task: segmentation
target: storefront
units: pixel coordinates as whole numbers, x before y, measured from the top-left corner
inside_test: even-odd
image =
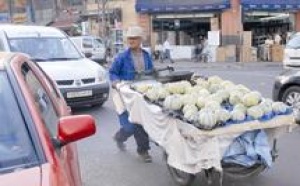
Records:
[[[300,1],[296,0],[271,0],[273,1],[267,0],[241,0],[241,4],[243,8],[243,25],[245,31],[252,31],[253,37],[253,45],[256,46],[264,43],[264,40],[268,37],[272,37],[276,34],[280,34],[282,38],[282,44],[285,44],[289,32],[295,31],[295,18],[296,12],[300,11]]]
[[[211,30],[211,18],[219,18],[223,10],[230,8],[230,0],[213,0],[209,1],[205,0],[187,0],[183,1],[179,0],[168,0],[164,1],[156,0],[137,0],[136,7],[136,11],[141,14],[150,14],[152,19],[152,28],[153,34],[157,42],[161,42],[168,37],[174,45],[191,45],[198,41],[201,36],[207,36],[207,32]]]
[[[268,61],[279,61],[279,62],[283,60],[283,54],[284,46],[292,33],[296,30],[296,15],[300,8],[300,1],[298,0],[241,0],[242,14],[243,27],[244,31],[250,31],[252,39],[252,44],[257,50],[257,55],[259,60]]]

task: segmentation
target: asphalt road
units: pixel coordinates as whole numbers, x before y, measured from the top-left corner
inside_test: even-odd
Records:
[[[161,149],[153,144],[152,145],[151,155],[153,156],[153,163],[149,164],[145,164],[140,160],[135,151],[136,146],[134,142],[133,138],[128,141],[127,146],[127,152],[119,152],[114,143],[112,137],[118,128],[118,122],[117,117],[113,109],[112,101],[110,100],[101,108],[85,108],[75,111],[75,114],[91,114],[97,119],[97,134],[92,137],[82,141],[78,145],[82,174],[82,178],[85,186],[171,186],[175,185],[169,174],[162,157]],[[300,130],[296,129],[293,133],[286,134],[279,139],[279,157],[271,169],[266,171],[257,177],[244,180],[234,180],[224,179],[223,186],[299,186],[300,158]],[[258,90],[266,97],[271,97],[272,84],[275,76],[279,74],[282,70],[280,66],[255,66],[247,67],[239,66],[229,67],[219,66],[211,68],[182,66],[179,68],[191,70],[197,73],[205,75],[218,75],[224,79],[230,80],[236,83],[241,83],[254,90]],[[192,186],[203,186],[208,185],[203,175],[199,175]]]

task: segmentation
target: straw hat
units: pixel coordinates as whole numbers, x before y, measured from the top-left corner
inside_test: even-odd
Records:
[[[129,27],[126,33],[126,36],[127,38],[132,37],[139,37],[143,38],[143,29],[141,27],[137,26],[132,26],[130,27]]]

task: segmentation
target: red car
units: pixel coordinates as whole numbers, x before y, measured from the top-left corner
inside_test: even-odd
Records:
[[[75,141],[93,135],[96,131],[94,118],[88,115],[70,116],[70,112],[63,98],[53,82],[39,67],[22,54],[0,53],[0,186],[82,186],[79,169],[78,158]]]

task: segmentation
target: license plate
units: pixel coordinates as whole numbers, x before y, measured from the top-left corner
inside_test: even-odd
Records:
[[[92,90],[88,90],[84,91],[72,92],[68,92],[67,94],[67,98],[71,98],[86,97],[91,96],[93,95]]]

